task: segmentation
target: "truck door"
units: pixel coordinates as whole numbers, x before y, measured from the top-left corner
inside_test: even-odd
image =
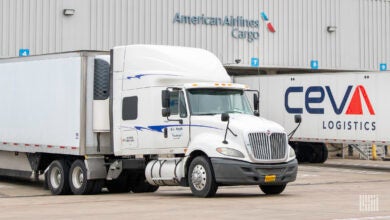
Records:
[[[180,148],[184,148],[188,146],[189,138],[189,127],[190,127],[187,107],[185,99],[185,94],[183,90],[174,90],[170,92],[170,116],[164,120],[164,127],[163,131],[167,146],[166,147]]]
[[[113,50],[111,56],[113,65],[110,79],[111,83],[110,100],[110,107],[111,111],[110,115],[112,143],[115,155],[156,154],[169,154],[184,153],[184,148],[188,146],[189,138],[189,118],[186,104],[184,91],[180,89],[171,89],[169,107],[171,113],[169,117],[163,117],[161,113],[161,91],[167,89],[163,87],[150,86],[154,81],[149,81],[161,77],[155,73],[145,76],[133,71],[132,61],[126,60],[126,50],[122,47],[118,47]]]

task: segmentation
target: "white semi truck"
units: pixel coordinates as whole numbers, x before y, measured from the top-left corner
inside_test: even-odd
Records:
[[[260,115],[277,122],[287,129],[293,129],[294,125],[288,120],[291,115],[300,114],[305,118],[299,129],[291,140],[290,144],[296,151],[298,161],[311,162],[324,162],[327,158],[327,149],[324,143],[330,143],[350,145],[390,145],[390,119],[387,115],[390,111],[390,103],[385,98],[390,92],[390,88],[387,84],[390,80],[390,72],[341,72],[339,73],[291,74],[234,77],[234,81],[238,83],[245,83],[255,89],[259,89],[261,94],[260,103]]]
[[[213,196],[221,185],[258,185],[265,194],[280,194],[287,184],[297,178],[297,162],[294,151],[288,144],[288,139],[284,128],[274,122],[258,117],[258,96],[254,95],[255,108],[252,109],[244,93],[249,87],[233,83],[218,59],[211,53],[201,49],[179,47],[146,45],[116,46],[110,54],[102,52],[76,52],[0,60],[0,174],[14,176],[36,176],[44,174],[46,183],[53,194],[82,194],[99,193],[104,186],[111,192],[154,192],[159,186],[172,185],[189,186],[195,196],[205,197]]]

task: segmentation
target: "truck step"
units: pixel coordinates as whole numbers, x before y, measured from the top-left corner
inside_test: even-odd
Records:
[[[153,181],[169,181],[176,180],[174,178],[152,178]]]

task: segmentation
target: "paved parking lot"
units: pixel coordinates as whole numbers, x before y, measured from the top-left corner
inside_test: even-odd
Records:
[[[128,218],[145,219],[363,219],[390,219],[390,172],[384,171],[350,169],[304,165],[300,165],[298,180],[288,186],[283,194],[276,196],[265,196],[257,186],[221,187],[216,197],[206,199],[193,197],[188,188],[176,187],[161,187],[156,193],[146,194],[115,194],[103,193],[98,195],[84,196],[51,196],[49,191],[43,189],[41,182],[19,181],[0,178],[0,218],[9,219],[120,219]]]

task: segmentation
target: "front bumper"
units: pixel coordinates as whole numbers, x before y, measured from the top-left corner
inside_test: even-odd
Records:
[[[298,165],[297,160],[295,159],[289,162],[280,164],[256,164],[240,161],[229,159],[215,158],[211,158],[211,162],[214,170],[215,179],[218,184],[223,185],[262,185],[267,184],[278,185],[285,184],[289,182],[295,181],[297,175]],[[267,183],[265,181],[265,175],[276,175],[275,181]]]

